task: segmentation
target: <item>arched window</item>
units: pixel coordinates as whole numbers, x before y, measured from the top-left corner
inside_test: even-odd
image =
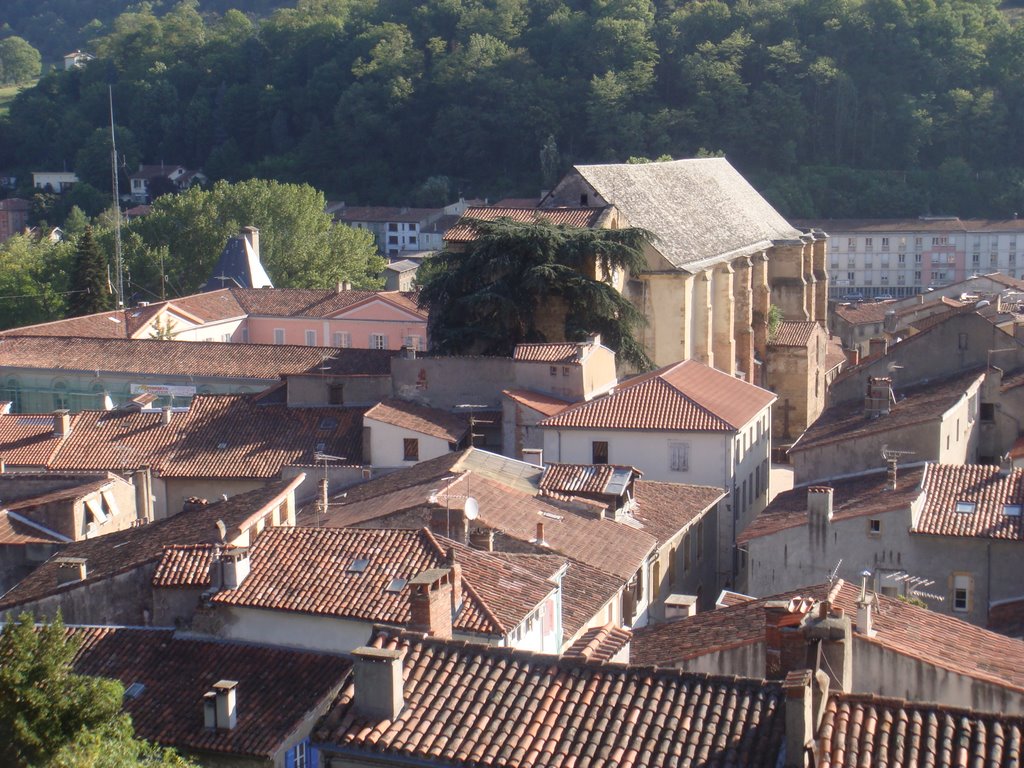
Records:
[[[101,410],[105,410],[107,406],[106,400],[107,392],[107,386],[101,381],[94,381],[90,388],[92,395],[89,403],[87,407],[90,409]]]
[[[62,380],[56,380],[53,384],[52,388],[53,398],[53,409],[67,409],[69,406],[68,388],[67,383]]]

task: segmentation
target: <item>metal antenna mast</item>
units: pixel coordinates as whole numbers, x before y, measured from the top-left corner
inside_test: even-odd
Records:
[[[114,122],[114,116],[112,94],[112,86],[108,85],[108,92],[110,111],[110,118],[112,157],[112,182],[114,209],[115,239],[115,267],[117,274],[117,309],[124,309],[124,299],[121,232],[121,215],[119,202],[119,179]]]

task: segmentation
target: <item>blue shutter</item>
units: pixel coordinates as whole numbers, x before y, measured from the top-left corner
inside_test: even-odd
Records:
[[[310,743],[308,747],[308,762],[309,768],[319,768],[319,751]]]
[[[295,748],[293,747],[286,752],[285,759],[285,768],[294,768],[295,760]]]

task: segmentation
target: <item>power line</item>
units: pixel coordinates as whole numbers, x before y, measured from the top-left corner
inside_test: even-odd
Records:
[[[90,289],[76,289],[60,292],[55,292],[51,294],[27,294],[4,296],[0,296],[0,300],[7,300],[31,298],[39,299],[51,296],[64,296],[81,293],[88,293]]]

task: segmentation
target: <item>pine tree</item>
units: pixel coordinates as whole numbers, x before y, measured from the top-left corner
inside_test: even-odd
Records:
[[[71,285],[72,292],[68,299],[68,316],[80,316],[104,311],[110,308],[111,303],[107,270],[107,263],[94,238],[91,226],[87,226],[79,239],[73,265]]]

